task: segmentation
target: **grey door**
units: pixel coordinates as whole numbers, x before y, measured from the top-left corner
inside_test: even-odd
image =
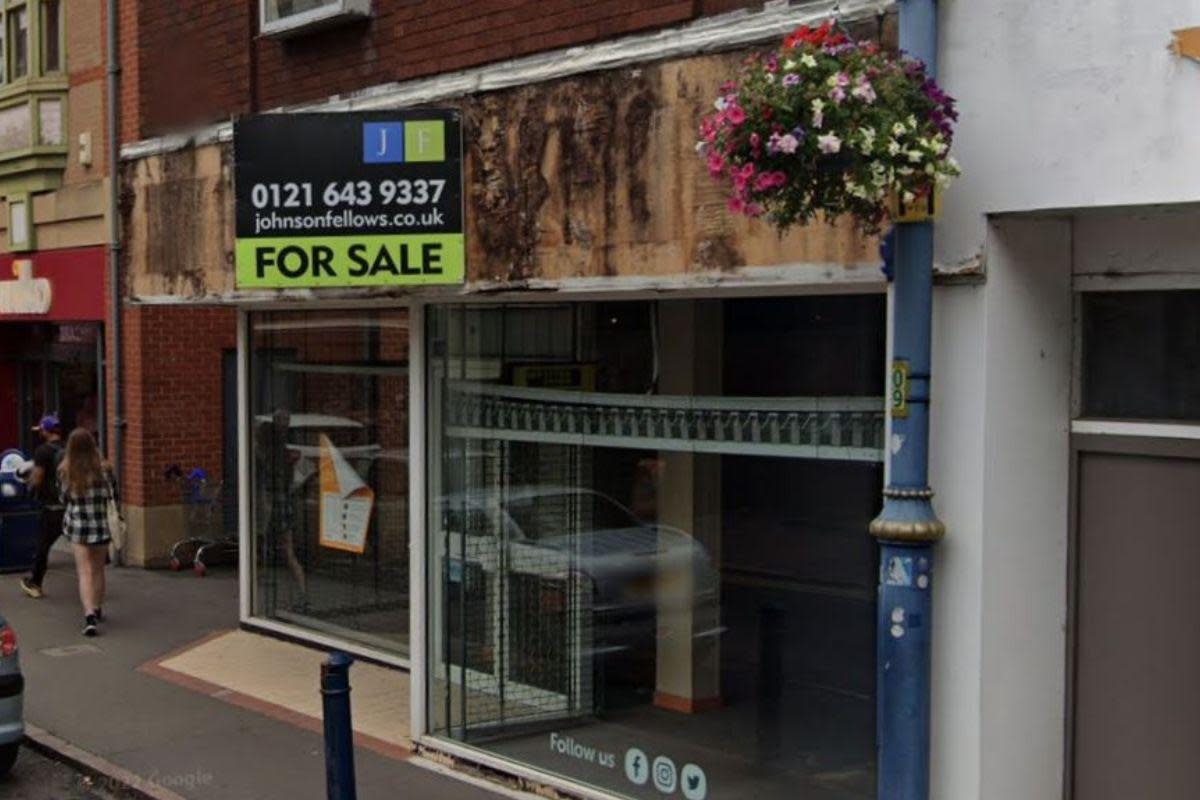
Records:
[[[1192,800],[1200,797],[1200,458],[1187,457],[1178,446],[1170,457],[1123,445],[1124,452],[1079,451],[1077,476],[1078,500],[1073,750],[1073,800]]]

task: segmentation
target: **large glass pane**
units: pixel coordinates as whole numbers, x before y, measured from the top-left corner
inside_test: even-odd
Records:
[[[1200,421],[1200,291],[1109,292],[1082,294],[1082,395],[1084,416],[1100,418],[1155,419],[1178,421]]]
[[[42,13],[42,68],[43,74],[57,72],[62,69],[61,54],[61,4],[59,0],[43,0],[41,5]]]
[[[271,312],[251,315],[250,406],[254,556],[253,613],[398,654],[408,650],[408,505],[407,312],[400,310],[357,312]]]
[[[8,28],[8,39],[10,58],[10,75],[13,80],[25,77],[28,73],[28,60],[29,42],[28,19],[27,9],[23,6],[7,12]]]
[[[880,296],[772,300],[690,301],[439,307],[428,318],[429,541],[429,724],[434,733],[628,797],[874,798],[875,548],[865,529],[881,503],[883,426],[884,304]]]

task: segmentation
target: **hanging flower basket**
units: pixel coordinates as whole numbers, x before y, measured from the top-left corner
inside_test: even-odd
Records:
[[[849,215],[863,232],[876,233],[896,208],[911,208],[926,204],[935,191],[961,172],[949,153],[957,114],[954,101],[927,76],[923,62],[883,51],[875,42],[853,41],[828,22],[817,28],[802,27],[786,38],[778,50],[748,58],[737,80],[724,85],[713,112],[702,120],[698,148],[712,176],[730,186],[729,208],[733,212],[767,219],[780,229],[812,220],[819,213],[828,218]]]

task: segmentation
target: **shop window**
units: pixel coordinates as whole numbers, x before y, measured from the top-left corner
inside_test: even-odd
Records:
[[[1081,411],[1088,418],[1200,422],[1200,291],[1089,292],[1081,295],[1082,320]]]
[[[370,16],[370,0],[260,0],[261,33],[270,36],[288,36],[337,23]]]
[[[434,734],[626,797],[875,797],[875,547],[865,530],[880,506],[883,453],[884,301],[878,296],[433,307],[427,314],[428,541],[428,728]]]
[[[408,573],[408,331],[405,311],[353,312],[260,312],[250,316],[249,431],[252,468],[252,531],[254,546],[253,612],[255,616],[346,639],[388,654],[405,654],[408,643],[409,586]]]

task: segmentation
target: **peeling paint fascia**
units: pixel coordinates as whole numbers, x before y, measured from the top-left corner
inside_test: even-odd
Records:
[[[384,305],[411,300],[434,302],[486,296],[509,295],[528,300],[540,295],[579,299],[593,294],[639,296],[701,294],[718,291],[724,296],[737,291],[763,295],[803,292],[882,291],[887,287],[878,262],[850,264],[809,262],[767,267],[748,267],[724,271],[712,271],[656,276],[632,275],[546,279],[536,278],[517,281],[477,281],[453,287],[390,290],[377,288],[356,289],[240,290],[197,297],[173,295],[140,295],[130,298],[131,303],[141,305],[253,305],[277,302],[307,303],[370,302]]]
[[[837,16],[846,23],[876,17],[894,7],[892,0],[812,0],[797,4],[773,3],[758,11],[742,10],[697,20],[682,26],[619,38],[590,45],[572,47],[425,78],[379,85],[314,103],[272,110],[276,113],[311,111],[360,111],[398,108],[426,104],[466,95],[516,87],[637,64],[735,48],[783,36],[797,26]],[[184,133],[162,136],[127,144],[121,148],[122,160],[133,161],[194,146],[231,141],[232,121],[226,121]]]

